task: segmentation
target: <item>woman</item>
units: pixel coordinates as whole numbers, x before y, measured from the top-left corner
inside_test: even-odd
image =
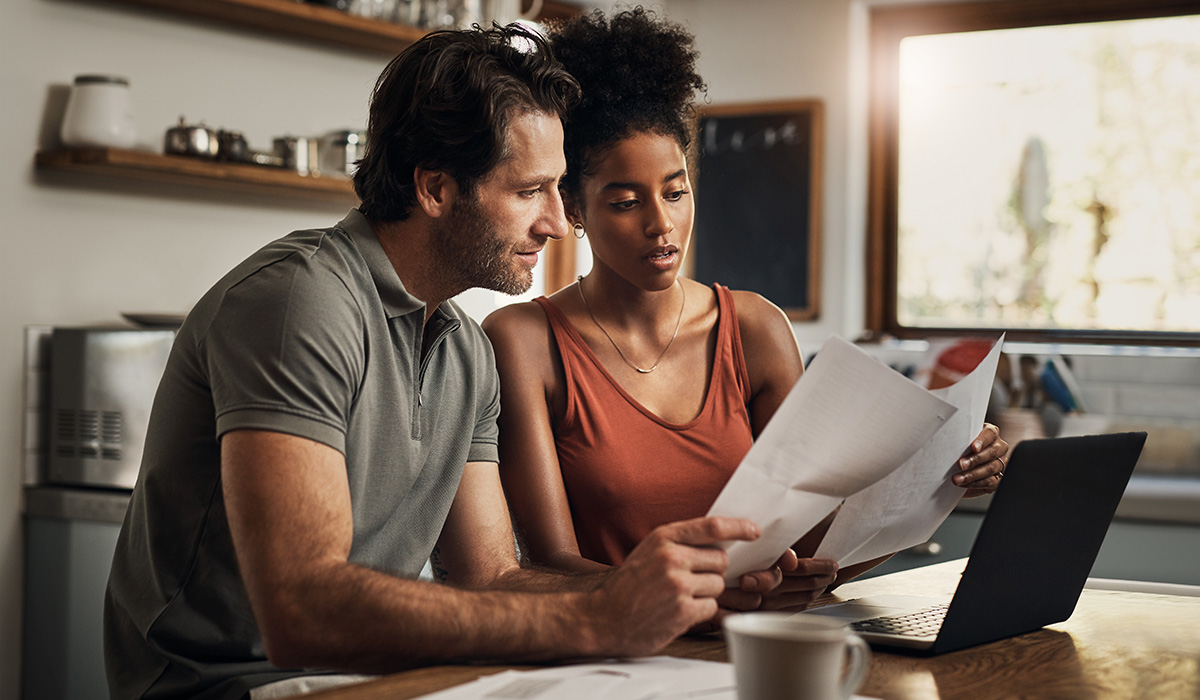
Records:
[[[778,308],[755,293],[705,286],[680,275],[692,232],[694,208],[688,158],[695,125],[693,95],[705,86],[694,70],[696,56],[689,33],[639,8],[606,19],[599,11],[552,27],[549,34],[556,56],[580,82],[584,97],[564,127],[567,171],[562,187],[567,216],[578,237],[586,237],[594,254],[591,272],[551,296],[497,310],[483,324],[494,345],[502,384],[501,465],[505,489],[528,556],[537,563],[572,571],[593,571],[617,564],[656,525],[703,515],[804,369],[790,322]],[[739,609],[803,607],[835,580],[836,564],[828,560],[798,559],[788,551],[780,560],[785,582],[761,601],[762,581],[743,580],[746,595],[731,591],[722,604]],[[986,492],[994,489],[1006,446],[993,429],[985,429],[975,441],[962,473],[965,488]],[[799,555],[811,554],[823,530],[798,543]],[[840,572],[844,580],[869,566]]]

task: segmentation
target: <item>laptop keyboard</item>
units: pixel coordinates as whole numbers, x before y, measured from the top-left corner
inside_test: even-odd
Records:
[[[949,604],[941,604],[912,613],[901,615],[876,617],[851,623],[851,628],[857,632],[865,632],[902,635],[906,636],[929,637],[936,636],[941,626]]]

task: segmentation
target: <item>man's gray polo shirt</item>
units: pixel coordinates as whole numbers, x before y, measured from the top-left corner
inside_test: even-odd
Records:
[[[118,543],[106,599],[105,646],[112,698],[157,697],[237,698],[248,688],[296,674],[273,668],[266,659],[237,568],[225,513],[220,481],[219,436],[234,429],[263,429],[307,437],[344,453],[355,524],[350,561],[405,577],[417,577],[439,536],[466,461],[497,461],[498,381],[491,346],[477,324],[452,302],[443,303],[426,325],[424,303],[407,293],[365,218],[356,209],[333,229],[297,231],[262,248],[218,282],[197,304],[180,330],[154,403],[141,471]]]

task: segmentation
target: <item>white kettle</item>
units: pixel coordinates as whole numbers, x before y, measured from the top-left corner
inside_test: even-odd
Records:
[[[522,14],[522,0],[484,0],[484,14],[486,19],[504,26],[519,20],[533,21],[540,14],[543,4],[543,0],[532,0],[530,9]]]

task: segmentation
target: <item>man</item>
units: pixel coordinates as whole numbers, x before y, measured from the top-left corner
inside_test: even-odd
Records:
[[[532,268],[548,239],[564,237],[567,228],[557,187],[564,171],[561,119],[579,90],[538,37],[513,29],[435,33],[414,44],[385,68],[372,97],[367,152],[354,178],[362,205],[332,229],[296,232],[261,249],[223,278],[199,301],[181,328],[155,401],[142,469],[118,544],[106,597],[104,641],[112,698],[241,698],[257,686],[323,670],[385,672],[424,662],[479,659],[534,660],[652,653],[683,631],[715,615],[727,559],[716,542],[757,537],[757,527],[743,520],[702,519],[660,527],[619,568],[603,576],[571,577],[522,568],[515,558],[511,525],[498,477],[496,437],[499,389],[490,346],[479,328],[449,298],[474,285],[516,294],[530,287]],[[427,559],[450,586],[414,580]],[[778,584],[778,572],[760,575],[763,589]]]

